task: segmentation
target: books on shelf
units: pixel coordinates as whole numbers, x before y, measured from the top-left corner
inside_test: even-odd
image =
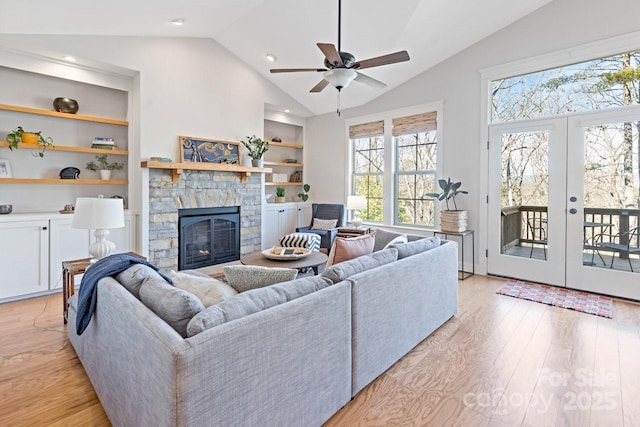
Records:
[[[95,137],[92,143],[91,147],[96,149],[111,150],[117,149],[117,146],[114,139],[109,137]]]

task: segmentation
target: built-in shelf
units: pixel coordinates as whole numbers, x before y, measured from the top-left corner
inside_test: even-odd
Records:
[[[301,186],[304,184],[301,182],[266,182],[265,185],[268,186]]]
[[[305,147],[301,144],[290,143],[284,142],[274,142],[270,141],[269,144],[271,146],[289,147],[292,148],[302,149]]]
[[[264,161],[264,165],[273,166],[295,167],[303,167],[303,164],[301,163],[278,162],[267,161]]]
[[[128,184],[128,180],[112,180],[90,179],[71,179],[49,178],[0,178],[0,184],[62,184],[66,185],[70,184],[75,185],[124,185]]]
[[[242,174],[241,181],[245,182],[248,176],[249,176],[253,173],[270,173],[273,171],[269,168],[261,168],[241,166],[236,164],[214,163],[186,162],[174,163],[151,161],[141,161],[141,167],[155,169],[166,169],[172,171],[173,182],[177,182],[184,170],[220,171],[227,172],[234,172]]]
[[[45,151],[59,151],[96,154],[127,155],[128,155],[128,150],[119,150],[97,149],[86,147],[67,146],[57,145],[52,146],[47,146]],[[41,150],[46,147],[38,144],[29,144],[19,143],[17,148],[22,149]],[[0,141],[0,147],[9,147],[10,143],[6,141]]]
[[[12,111],[47,116],[59,117],[68,119],[86,121],[110,124],[122,126],[128,126],[128,121],[108,118],[65,113],[40,109],[4,104],[0,104],[0,110]]]

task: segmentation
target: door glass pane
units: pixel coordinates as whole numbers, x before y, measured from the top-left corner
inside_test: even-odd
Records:
[[[532,131],[502,134],[501,148],[501,253],[507,255],[546,260],[547,236],[548,177],[549,135],[548,131]]]
[[[640,122],[605,124],[584,128],[584,237],[583,260],[585,265],[628,271],[640,272],[640,253],[637,230],[640,211],[640,193],[639,178],[640,158],[638,154],[638,129]]]

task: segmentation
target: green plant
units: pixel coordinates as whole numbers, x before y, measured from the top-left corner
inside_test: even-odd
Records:
[[[277,197],[285,197],[285,187],[279,186],[275,188],[275,193]]]
[[[302,199],[303,202],[306,202],[308,199],[308,193],[310,189],[310,185],[308,184],[304,184],[303,187],[303,191],[298,194],[298,197]]]
[[[124,168],[124,164],[115,162],[110,164],[107,159],[107,154],[102,154],[100,155],[96,155],[96,160],[90,162],[86,164],[86,169],[93,171],[104,170],[121,170]]]
[[[248,150],[250,157],[254,159],[261,159],[263,155],[269,148],[269,142],[262,139],[254,135],[250,137],[248,136],[243,140],[241,142]]]
[[[20,125],[18,127],[9,133],[8,133],[6,138],[9,143],[9,149],[12,151],[18,148],[18,144],[22,141],[24,134],[32,134],[37,135],[37,144],[42,146],[42,151],[33,154],[35,155],[33,156],[44,157],[45,150],[49,147],[53,147],[53,139],[50,137],[44,137],[41,135],[41,131],[35,132],[29,132],[25,131]]]
[[[452,182],[450,177],[446,179],[448,180],[441,179],[437,182],[442,190],[442,193],[426,193],[424,196],[434,198],[440,201],[445,201],[446,206],[446,210],[450,210],[449,205],[449,200],[452,200],[454,207],[457,212],[458,209],[455,200],[455,196],[459,194],[468,194],[468,192],[463,190],[458,189],[461,187],[461,182]]]

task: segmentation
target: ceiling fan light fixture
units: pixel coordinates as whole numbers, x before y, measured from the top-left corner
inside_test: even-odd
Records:
[[[170,23],[175,26],[180,26],[184,25],[185,21],[184,19],[180,18],[175,18],[170,20]]]
[[[276,57],[276,56],[270,53],[269,53],[265,55],[265,58],[270,62],[275,62],[277,58]]]
[[[357,76],[357,72],[351,69],[341,68],[331,69],[327,71],[323,74],[323,78],[329,82],[333,86],[337,89],[340,90],[348,86]]]

